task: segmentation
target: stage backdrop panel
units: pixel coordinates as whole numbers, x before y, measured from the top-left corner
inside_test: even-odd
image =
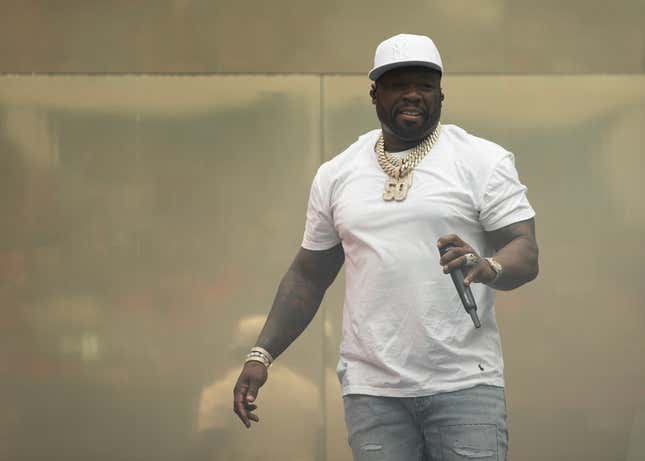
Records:
[[[2,340],[0,378],[0,459],[179,460],[320,459],[322,435],[322,325],[319,317],[271,371],[272,378],[260,397],[262,423],[250,435],[232,412],[232,389],[247,350],[257,338],[277,286],[301,243],[308,187],[320,161],[320,78],[311,76],[166,77],[0,76],[0,295]],[[297,444],[275,443],[284,436],[297,437]]]
[[[440,47],[448,73],[642,73],[645,69],[645,27],[645,3],[641,0],[546,0],[539,2],[528,0],[400,0],[393,2],[366,0],[343,1],[339,0],[313,1],[286,0],[233,2],[194,0],[86,0],[82,2],[29,0],[4,0],[0,20],[0,72],[77,72],[84,73],[181,72],[366,73],[370,66],[375,44],[392,35],[403,32],[429,34]]]

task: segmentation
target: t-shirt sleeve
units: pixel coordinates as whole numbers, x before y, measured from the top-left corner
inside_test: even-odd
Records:
[[[302,247],[309,250],[325,250],[336,246],[341,240],[334,226],[330,203],[330,187],[326,182],[321,167],[318,171],[313,181],[310,192],[306,216],[306,220],[304,234],[302,243]]]
[[[526,220],[535,216],[535,212],[529,203],[526,195],[527,187],[520,182],[514,163],[514,156],[508,152],[497,164],[487,183],[483,196],[479,219],[485,231],[492,231],[520,221]]]

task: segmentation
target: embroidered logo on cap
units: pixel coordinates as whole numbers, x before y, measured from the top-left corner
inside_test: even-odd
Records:
[[[392,49],[392,53],[394,58],[397,59],[405,58],[409,58],[408,49],[408,42],[406,41],[401,41],[393,44]]]

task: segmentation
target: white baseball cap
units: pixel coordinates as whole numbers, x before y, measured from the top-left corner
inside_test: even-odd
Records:
[[[438,50],[434,43],[429,37],[421,35],[404,34],[400,34],[387,39],[379,44],[376,50],[374,60],[374,66],[367,76],[371,79],[375,81],[384,73],[395,68],[409,66],[422,66],[437,70],[443,74],[443,68],[441,58]]]

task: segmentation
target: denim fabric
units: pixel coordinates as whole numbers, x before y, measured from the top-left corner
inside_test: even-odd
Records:
[[[344,396],[345,416],[351,446],[355,461],[505,461],[508,444],[504,388],[483,385],[467,389],[422,397],[408,398],[385,397],[351,394]]]

